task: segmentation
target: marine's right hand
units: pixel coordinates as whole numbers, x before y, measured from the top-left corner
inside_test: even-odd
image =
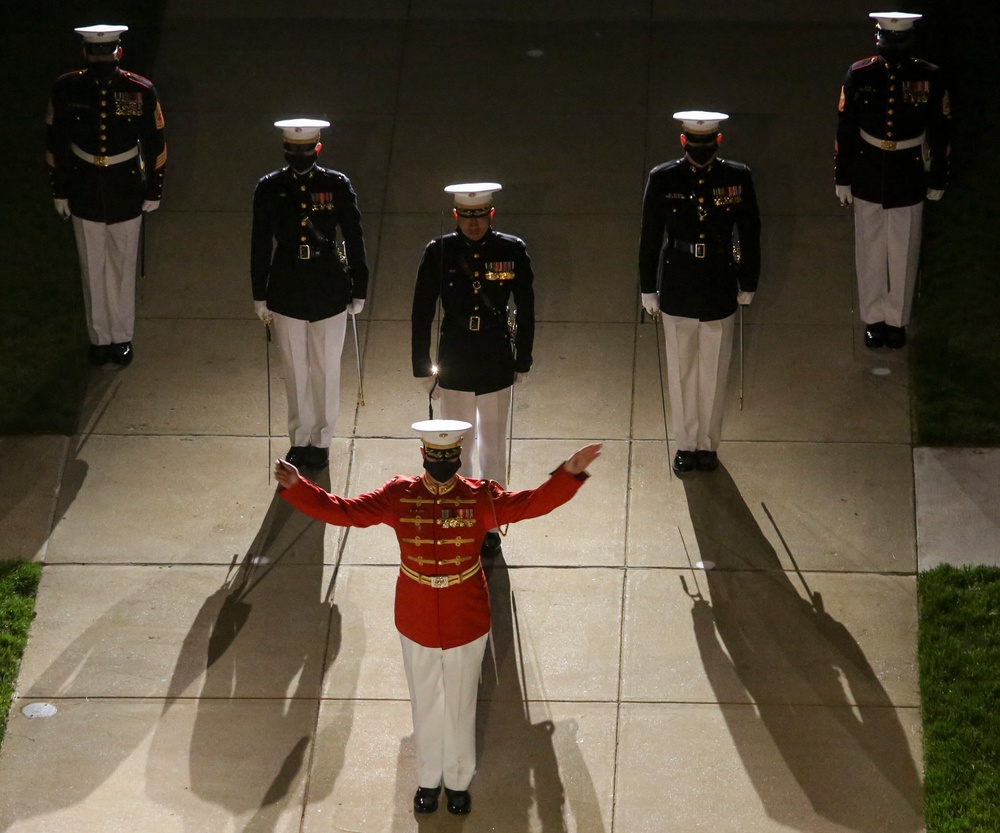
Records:
[[[54,204],[57,214],[63,219],[69,219],[71,215],[68,199],[62,198],[54,198]]]
[[[431,376],[417,377],[420,383],[432,400],[438,400],[440,397],[440,390],[437,385],[437,375],[429,375]]]
[[[255,313],[265,325],[272,323],[273,317],[271,312],[267,307],[267,301],[259,301],[255,300],[254,303]]]

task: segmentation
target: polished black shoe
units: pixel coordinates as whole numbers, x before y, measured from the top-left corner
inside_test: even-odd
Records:
[[[872,349],[876,349],[883,346],[885,342],[885,332],[886,326],[882,321],[866,325],[864,336],[864,343],[867,348]]]
[[[678,451],[673,461],[672,466],[673,471],[679,474],[693,471],[696,466],[696,455],[694,451]]]
[[[445,786],[445,791],[447,798],[447,808],[450,813],[458,815],[468,814],[471,810],[472,804],[471,796],[469,792],[465,790],[451,790]]]
[[[89,350],[89,363],[97,368],[103,366],[111,361],[111,345],[99,345],[91,344]]]
[[[481,557],[491,558],[500,555],[502,551],[502,546],[501,537],[497,531],[488,531],[485,536],[481,548]]]
[[[321,470],[327,467],[329,463],[329,449],[310,446],[305,448],[305,459],[303,463],[306,467],[316,470]]]
[[[698,470],[707,472],[716,470],[719,464],[716,452],[704,450],[698,450],[696,453],[696,466]]]
[[[134,355],[132,347],[132,343],[129,341],[122,343],[114,343],[110,344],[111,360],[113,363],[122,367],[126,367],[133,361]]]
[[[418,787],[413,800],[414,813],[427,814],[435,812],[438,808],[438,800],[440,791],[440,787],[430,788],[422,787]]]
[[[292,446],[285,457],[285,461],[297,467],[303,467],[308,465],[308,447],[296,446]]]
[[[905,346],[907,340],[905,327],[897,327],[886,324],[884,328],[884,342],[885,346],[891,349],[899,349]]]

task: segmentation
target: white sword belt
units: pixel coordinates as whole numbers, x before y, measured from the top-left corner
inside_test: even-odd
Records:
[[[862,129],[859,129],[860,137],[869,144],[877,148],[887,151],[891,151],[904,150],[916,147],[922,144],[924,140],[924,133],[917,137],[898,141],[884,139],[880,139],[868,133]]]
[[[74,143],[70,145],[72,153],[79,158],[87,162],[96,166],[103,167],[114,165],[124,162],[136,157],[139,153],[138,146],[133,146],[130,150],[110,156],[103,156],[93,155],[83,150]]]

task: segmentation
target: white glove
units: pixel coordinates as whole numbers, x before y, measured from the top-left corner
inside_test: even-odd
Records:
[[[650,316],[654,316],[659,313],[660,309],[659,301],[657,293],[641,293],[641,302],[644,309]]]
[[[522,383],[526,383],[528,376],[528,372],[515,372],[514,382],[515,384]]]
[[[346,311],[353,315],[356,315],[361,313],[365,305],[365,299],[361,298],[353,298],[349,303]]]
[[[837,184],[835,187],[835,192],[838,199],[842,205],[848,205],[853,204],[853,197],[852,190],[850,185],[843,185]]]
[[[944,193],[944,189],[928,189],[926,193],[926,199],[932,201],[937,201],[941,199]]]
[[[270,324],[273,319],[272,313],[267,307],[266,301],[259,301],[255,300],[254,303],[255,312],[256,314],[264,324]]]
[[[141,207],[142,212],[147,213],[153,212],[159,208],[160,202],[159,200],[144,200]]]
[[[753,292],[742,291],[738,291],[737,298],[738,304],[743,306],[747,306],[751,303],[755,293]]]
[[[418,377],[418,380],[427,393],[430,395],[431,400],[438,400],[440,397],[440,389],[437,385],[437,378],[434,374],[430,376],[422,377]]]
[[[55,209],[60,218],[65,219],[69,219],[71,215],[68,199],[62,198],[54,198],[54,203]]]

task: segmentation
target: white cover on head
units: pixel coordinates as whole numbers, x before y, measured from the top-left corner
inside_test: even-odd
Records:
[[[324,120],[305,118],[285,119],[274,122],[274,126],[282,130],[284,141],[295,143],[315,143],[320,138],[320,130],[330,126],[329,122]]]
[[[707,134],[714,133],[721,122],[729,118],[728,114],[712,111],[691,110],[675,112],[672,117],[682,122],[684,132],[699,134]]]
[[[892,31],[906,31],[912,29],[914,21],[922,18],[921,14],[901,12],[874,12],[869,14],[869,18],[876,20],[880,28]]]
[[[425,447],[440,449],[448,449],[461,445],[463,433],[472,427],[470,423],[458,420],[436,419],[418,421],[412,424],[412,429],[420,433],[422,442]]]
[[[128,26],[120,25],[97,24],[91,26],[81,27],[77,27],[73,30],[81,35],[85,43],[108,43],[118,41],[121,33],[128,31]]]
[[[493,193],[502,190],[502,185],[495,182],[474,182],[472,183],[462,183],[445,186],[445,192],[453,194],[456,207],[463,208],[479,208],[491,205]]]

